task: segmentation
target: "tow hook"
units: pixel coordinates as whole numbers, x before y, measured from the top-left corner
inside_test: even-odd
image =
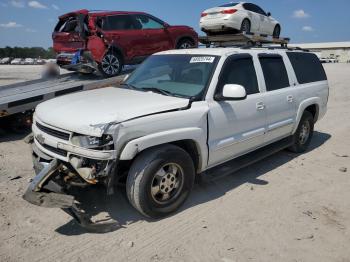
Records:
[[[91,232],[100,233],[104,233],[113,231],[120,227],[117,221],[113,220],[106,222],[101,222],[95,223],[91,220],[91,216],[78,206],[81,204],[71,195],[65,194],[63,188],[57,183],[52,180],[52,179],[59,170],[62,165],[57,159],[54,159],[34,178],[22,198],[31,204],[48,208],[60,208],[74,218],[80,226]]]

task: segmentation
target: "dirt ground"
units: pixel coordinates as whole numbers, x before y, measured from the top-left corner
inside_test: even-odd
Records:
[[[350,64],[325,64],[330,83],[330,94],[329,109],[325,118],[316,125],[314,137],[309,152],[300,156],[283,151],[238,172],[210,184],[196,184],[195,188],[185,205],[178,213],[161,220],[146,220],[129,205],[123,191],[108,199],[101,190],[98,198],[91,202],[97,212],[108,211],[112,217],[120,222],[120,228],[111,233],[99,234],[88,233],[77,226],[73,220],[61,210],[40,208],[26,203],[21,197],[33,175],[31,160],[30,147],[23,142],[23,135],[2,134],[0,142],[0,261],[186,261],[318,261],[332,261],[343,262],[350,261],[350,92]],[[4,75],[0,67],[0,77]]]

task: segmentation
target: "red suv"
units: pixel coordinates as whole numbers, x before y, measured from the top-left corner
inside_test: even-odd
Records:
[[[124,65],[138,64],[151,54],[161,51],[172,49],[189,48],[198,46],[198,36],[194,29],[187,26],[172,26],[153,16],[142,12],[99,11],[98,11],[79,10],[59,17],[59,21],[54,30],[53,35],[53,47],[57,55],[57,64],[69,70],[90,73],[98,69],[104,76],[109,77],[118,75],[122,69]]]

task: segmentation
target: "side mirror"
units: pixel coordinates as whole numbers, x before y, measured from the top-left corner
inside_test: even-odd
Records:
[[[163,24],[164,28],[167,28],[171,26],[167,23],[165,23]]]
[[[268,12],[267,15],[269,17],[272,15],[271,12]]]
[[[242,100],[246,99],[247,96],[245,88],[243,86],[235,84],[225,84],[223,88],[222,94],[219,94],[215,95],[215,100],[220,101],[231,101]]]

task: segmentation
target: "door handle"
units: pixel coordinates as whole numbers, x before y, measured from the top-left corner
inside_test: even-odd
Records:
[[[256,108],[258,111],[266,109],[265,108],[265,104],[263,102],[260,102],[256,103]]]
[[[294,99],[292,95],[288,95],[287,97],[287,101],[291,103],[295,100]]]

